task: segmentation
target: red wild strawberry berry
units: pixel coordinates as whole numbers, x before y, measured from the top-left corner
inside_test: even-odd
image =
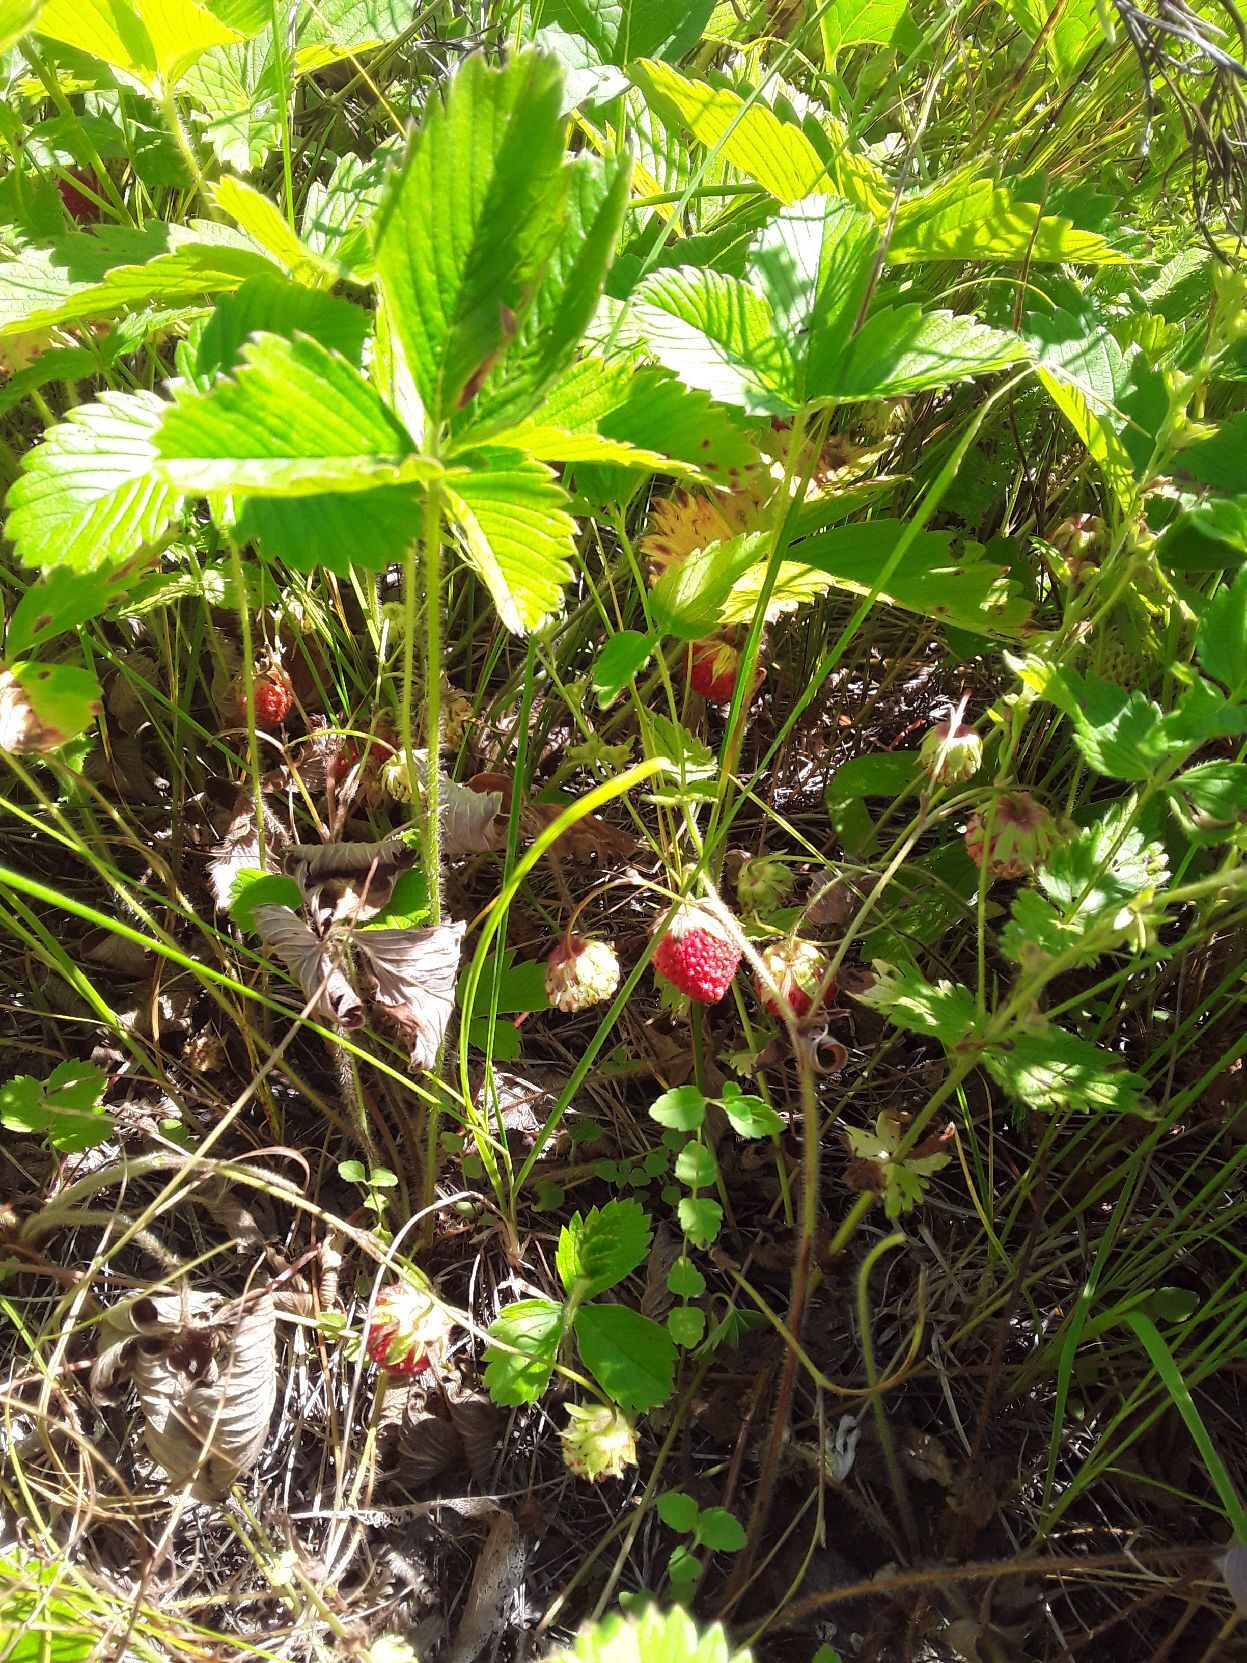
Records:
[[[66,176],[56,179],[56,187],[70,218],[77,224],[97,224],[101,219],[101,209],[95,200],[76,187],[79,183],[91,191],[100,194],[99,182],[93,173],[79,168],[70,168]]]
[[[387,1287],[378,1294],[365,1338],[365,1354],[379,1367],[402,1374],[415,1375],[444,1361],[449,1347],[451,1327],[448,1315],[430,1291],[402,1281]]]
[[[732,700],[741,665],[741,655],[737,646],[725,637],[717,635],[690,644],[688,655],[688,677],[691,688],[710,703],[725,704]],[[755,697],[765,678],[765,673],[760,665],[755,667],[754,681],[749,700]]]
[[[711,1004],[721,999],[732,981],[741,959],[741,949],[715,917],[700,907],[685,904],[674,916],[660,940],[652,961],[656,973],[683,994],[698,1003]]]
[[[259,672],[254,683],[255,722],[258,727],[269,729],[281,726],[289,715],[293,706],[293,690],[289,675],[278,665],[274,664]],[[236,690],[239,713],[245,718],[247,702],[244,688],[240,685]]]
[[[755,984],[761,1004],[772,1015],[778,1017],[786,1015],[785,1004],[797,1020],[808,1014],[822,989],[821,1004],[826,1005],[836,993],[836,983],[826,979],[830,961],[815,944],[789,938],[769,945],[761,953],[762,963],[781,998],[776,997],[771,986],[761,976],[755,975]]]

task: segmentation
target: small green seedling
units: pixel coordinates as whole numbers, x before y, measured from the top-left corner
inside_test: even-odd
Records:
[[[385,1167],[366,1169],[362,1163],[354,1158],[339,1162],[337,1169],[339,1175],[344,1181],[357,1185],[364,1191],[363,1206],[375,1215],[376,1221],[375,1232],[384,1239],[389,1239],[384,1227],[384,1219],[389,1203],[385,1192],[396,1188],[399,1182],[397,1175]]]
[[[555,1263],[566,1294],[565,1300],[527,1299],[507,1306],[490,1326],[484,1381],[494,1401],[506,1405],[532,1402],[545,1390],[563,1349],[573,1335],[580,1360],[610,1399],[626,1412],[655,1409],[672,1394],[677,1348],[668,1330],[627,1305],[597,1302],[596,1297],[620,1283],[649,1257],[651,1222],[638,1202],[630,1198],[610,1201],[584,1215],[576,1212],[560,1233]]]
[[[673,1548],[668,1564],[668,1579],[673,1594],[679,1601],[689,1597],[704,1568],[704,1559],[699,1556],[698,1550],[734,1553],[745,1547],[746,1536],[743,1526],[729,1511],[719,1507],[701,1508],[691,1496],[681,1491],[667,1491],[657,1498],[657,1510],[662,1520],[671,1529],[689,1539]]]

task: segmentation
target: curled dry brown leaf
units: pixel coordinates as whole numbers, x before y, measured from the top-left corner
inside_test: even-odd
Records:
[[[506,1606],[518,1589],[523,1575],[528,1549],[527,1541],[515,1517],[500,1509],[493,1517],[488,1535],[476,1562],[462,1617],[450,1651],[450,1663],[473,1663],[493,1637],[506,1631],[504,1616]]]
[[[299,983],[312,1006],[311,1014],[319,1020],[333,1022],[349,1030],[361,1027],[365,1019],[363,1003],[351,985],[336,956],[338,945],[336,938],[320,939],[291,908],[277,903],[255,907],[253,914],[255,927],[263,942],[282,962]]]
[[[410,1046],[412,1066],[419,1069],[433,1068],[442,1044],[453,1005],[461,945],[466,925],[458,922],[421,929],[379,929],[358,931],[353,938],[375,980],[377,1002],[402,1029]]]
[[[322,924],[332,921],[364,921],[375,916],[389,904],[397,878],[417,862],[417,851],[397,838],[376,841],[293,845],[285,852],[284,869],[296,879],[312,917]]]
[[[221,1500],[257,1459],[266,1439],[276,1396],[275,1306],[267,1287],[228,1304],[218,1295],[187,1290],[155,1292],[108,1312],[101,1322],[97,1355],[91,1378],[92,1395],[100,1402],[117,1401],[126,1383],[135,1386],[145,1424],[145,1444],[173,1487],[188,1485],[192,1496],[203,1501]]]

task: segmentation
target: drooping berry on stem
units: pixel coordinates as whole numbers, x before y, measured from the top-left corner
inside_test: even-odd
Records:
[[[705,909],[695,905],[684,905],[675,914],[660,939],[652,961],[656,973],[683,994],[698,1003],[713,1004],[724,996],[743,957],[740,947],[716,917]]]

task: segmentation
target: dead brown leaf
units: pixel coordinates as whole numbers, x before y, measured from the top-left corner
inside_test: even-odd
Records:
[[[124,1384],[134,1384],[145,1423],[145,1446],[176,1488],[187,1484],[196,1500],[223,1500],[236,1480],[251,1468],[264,1445],[276,1397],[275,1307],[267,1288],[228,1304],[217,1295],[186,1290],[152,1293],[107,1313],[100,1326],[99,1347],[91,1378],[92,1394],[101,1402],[115,1401]]]
[[[462,939],[467,925],[457,922],[424,929],[379,929],[358,931],[353,938],[376,982],[376,1001],[404,1031],[410,1044],[412,1066],[421,1070],[433,1067],[439,1053],[453,1006]]]
[[[476,1562],[462,1617],[450,1651],[450,1663],[473,1663],[492,1638],[506,1631],[505,1609],[521,1584],[527,1553],[527,1542],[514,1516],[500,1509],[493,1517],[488,1535]]]
[[[312,1003],[312,1015],[323,1021],[335,1022],[347,1030],[358,1029],[365,1019],[363,1004],[336,959],[336,941],[318,938],[290,907],[278,904],[254,907],[253,917],[256,930],[264,944],[281,960]]]

